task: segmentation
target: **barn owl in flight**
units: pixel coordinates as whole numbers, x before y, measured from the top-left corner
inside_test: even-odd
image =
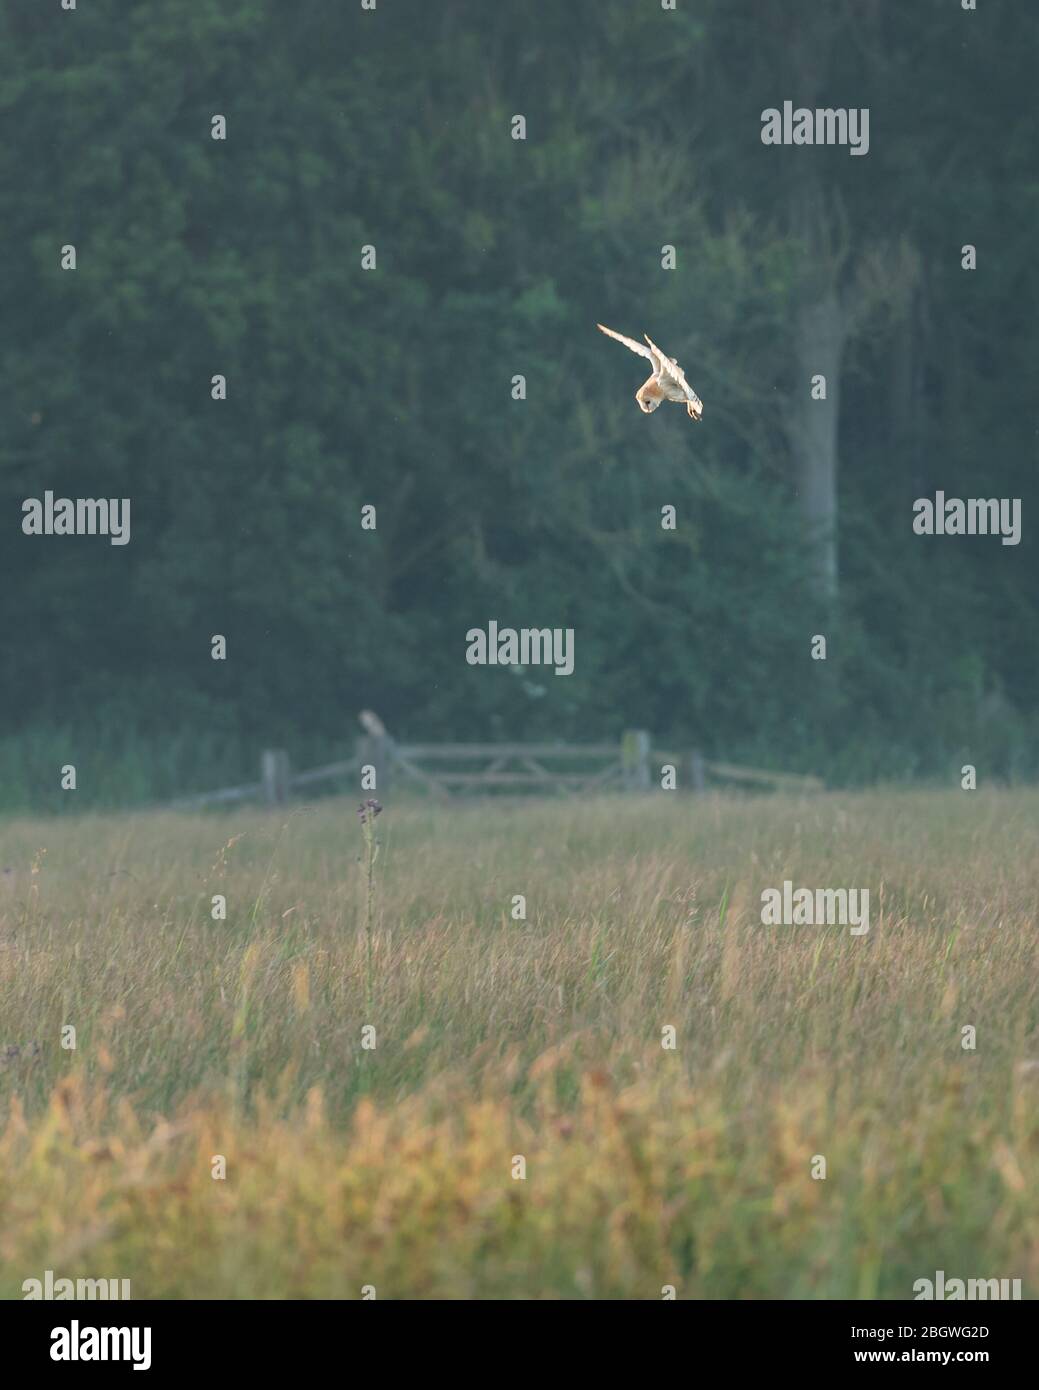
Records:
[[[685,404],[690,418],[699,421],[702,417],[703,405],[699,397],[689,385],[683,372],[674,358],[667,358],[646,334],[647,347],[598,323],[599,330],[622,343],[632,351],[650,360],[653,366],[653,374],[636,392],[636,401],[643,412],[649,414],[656,410],[663,400],[667,400]]]

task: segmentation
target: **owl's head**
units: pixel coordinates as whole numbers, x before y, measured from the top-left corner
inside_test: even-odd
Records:
[[[647,414],[653,413],[661,403],[662,397],[652,387],[644,386],[637,391],[635,397],[640,409]]]

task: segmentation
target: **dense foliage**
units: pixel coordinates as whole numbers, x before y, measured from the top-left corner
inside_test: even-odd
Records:
[[[654,0],[381,1],[372,13],[340,0],[91,0],[66,13],[55,2],[0,11],[2,387],[0,601],[4,800],[53,801],[59,763],[77,762],[83,797],[129,800],[251,775],[261,744],[284,744],[300,762],[337,756],[365,706],[408,737],[612,737],[633,724],[714,752],[849,778],[957,774],[963,760],[996,777],[1031,774],[1037,761],[1036,547],[1033,538],[1036,174],[1030,82],[1039,11],[991,2],[970,13],[951,0],[806,4],[711,0],[665,12]],[[841,212],[845,288],[870,267],[876,288],[843,353],[839,437],[840,593],[821,613],[797,513],[789,401],[808,390],[791,352],[795,304],[824,268],[795,230],[807,179]],[[578,661],[573,677],[468,667],[464,633],[493,619],[516,626],[573,626]],[[812,87],[806,102],[871,109],[870,153],[762,146],[760,112]],[[60,496],[132,498],[133,541],[22,536],[21,503],[50,489]],[[683,363],[707,408],[699,426],[673,406],[645,419],[632,402],[643,364],[595,332],[596,321],[653,338]],[[939,489],[952,496],[1021,497],[1024,539],[915,537],[911,503]],[[810,637],[828,634],[828,661],[810,660]],[[960,269],[963,244],[978,246],[978,270]],[[227,636],[228,660],[210,659],[212,634]],[[361,531],[363,504],[377,507],[377,531]],[[228,400],[210,399],[215,373],[227,376]],[[677,269],[661,270],[661,246],[676,247]],[[227,140],[210,138],[215,113],[227,117]],[[515,113],[526,116],[527,139],[510,138]],[[677,508],[677,530],[660,529],[666,504]],[[376,246],[377,269],[362,270],[363,245]],[[59,265],[66,244],[76,245],[77,270]]]

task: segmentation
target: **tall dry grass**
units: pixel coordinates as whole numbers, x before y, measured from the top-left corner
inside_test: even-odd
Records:
[[[0,1295],[20,1298],[22,1280],[43,1275],[131,1278],[134,1297],[356,1297],[369,1284],[383,1297],[656,1297],[671,1283],[680,1297],[912,1297],[912,1281],[935,1274],[1022,1278],[1027,1297],[1039,1284],[1039,949],[1036,931],[1039,793],[1024,792],[873,793],[805,799],[644,798],[443,808],[392,802],[380,820],[371,1009],[366,1008],[365,872],[353,803],[324,803],[287,814],[161,815],[6,822],[0,829],[0,1018]],[[845,928],[760,926],[760,892],[788,878],[797,885],[870,889],[871,931],[857,939]],[[211,1178],[212,1156],[226,1156],[227,1180]],[[827,1179],[811,1179],[812,1156],[826,1156]],[[227,897],[227,920],[212,920],[214,894]],[[963,1026],[977,1028],[976,1052],[960,1047]],[[512,920],[514,894],[526,896],[527,920]],[[74,1052],[59,1045],[64,1024],[77,1028]],[[363,1025],[375,1026],[377,1047],[361,1049]],[[511,1177],[513,1156],[526,1158],[526,1180]],[[676,1050],[660,1047],[664,1026],[676,1029]]]

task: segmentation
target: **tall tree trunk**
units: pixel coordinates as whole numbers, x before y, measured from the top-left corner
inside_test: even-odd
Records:
[[[794,336],[796,383],[790,432],[794,455],[794,479],[803,526],[803,540],[816,594],[827,603],[836,597],[838,585],[838,432],[841,364],[847,332],[846,315],[835,287],[818,298],[805,300],[797,309]],[[821,375],[825,378],[826,399],[816,399],[819,390],[812,391],[812,379]]]

